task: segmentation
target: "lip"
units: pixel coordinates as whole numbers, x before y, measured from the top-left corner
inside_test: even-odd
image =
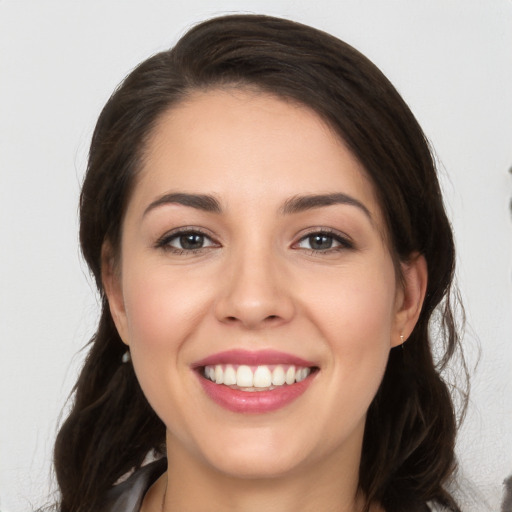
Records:
[[[220,364],[242,364],[250,366],[282,364],[318,368],[314,363],[290,354],[273,350],[249,351],[236,349],[214,354],[196,362],[192,366],[203,389],[209,398],[222,407],[232,412],[260,414],[275,411],[284,407],[297,399],[306,392],[318,372],[313,372],[305,379],[290,385],[279,386],[272,390],[248,392],[213,382],[203,376],[201,370],[204,366]]]
[[[270,391],[263,391],[247,392],[216,384],[197,373],[198,377],[203,388],[207,395],[215,402],[224,408],[237,413],[253,413],[258,414],[271,412],[282,408],[299,398],[307,389],[312,382],[317,372],[311,374],[304,380],[291,385],[285,385]]]
[[[193,369],[209,365],[224,364],[242,364],[250,366],[282,364],[309,367],[317,366],[314,362],[306,360],[294,355],[283,352],[271,350],[251,351],[236,349],[216,353],[192,364]]]

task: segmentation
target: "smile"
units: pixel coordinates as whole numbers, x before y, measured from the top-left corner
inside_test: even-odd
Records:
[[[195,363],[193,367],[203,389],[208,397],[214,402],[224,408],[237,413],[265,413],[277,410],[288,405],[305,393],[319,371],[318,367],[313,363],[292,355],[274,351],[266,351],[252,352],[240,350],[233,350],[213,355]]]

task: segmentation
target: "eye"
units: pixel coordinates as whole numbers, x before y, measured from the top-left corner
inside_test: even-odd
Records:
[[[177,253],[194,252],[210,247],[217,247],[218,245],[208,235],[196,230],[183,230],[179,231],[175,231],[169,234],[164,235],[156,244],[157,247],[172,251]]]
[[[302,237],[296,245],[297,248],[309,250],[313,252],[326,252],[353,248],[352,242],[339,234],[325,231],[316,232],[310,233],[306,236]]]

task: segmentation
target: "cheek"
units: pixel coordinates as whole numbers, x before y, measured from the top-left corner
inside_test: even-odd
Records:
[[[209,304],[207,293],[209,288],[204,286],[204,280],[194,278],[185,272],[171,273],[161,266],[154,268],[147,264],[140,270],[131,264],[129,275],[124,278],[124,292],[129,345],[137,378],[146,397],[153,408],[166,424],[170,424],[169,411],[178,410],[187,402],[192,403],[193,397],[189,396],[189,389],[183,385],[190,377],[185,359],[188,343]],[[176,389],[181,389],[182,393],[171,393]]]
[[[146,268],[144,272],[139,273],[133,272],[124,280],[123,287],[126,313],[130,344],[135,350],[138,345],[143,346],[147,349],[168,349],[185,337],[188,330],[192,328],[205,306],[207,300],[205,288],[195,281],[174,276],[169,276],[164,272],[156,272]]]
[[[310,308],[316,317],[315,324],[325,331],[325,337],[333,342],[338,339],[354,350],[363,350],[367,347],[374,347],[384,341],[389,342],[394,318],[396,286],[392,264],[384,261],[379,265],[367,265],[356,268],[351,267],[332,275],[319,276],[311,281],[314,285],[309,285],[310,291],[303,295],[310,298]]]
[[[197,325],[199,317],[203,315],[208,303],[205,287],[193,279],[163,271],[161,266],[153,268],[147,265],[141,271],[132,264],[130,274],[124,277],[123,286],[128,333],[128,341],[137,378],[146,397],[153,408],[166,424],[173,424],[176,429],[185,431],[185,426],[178,420],[169,415],[169,411],[182,410],[183,404],[192,403],[194,398],[188,395],[189,390],[183,383],[190,379],[188,367],[184,362],[184,350]],[[181,389],[181,393],[172,393],[177,389]]]
[[[354,407],[363,409],[369,405],[379,386],[387,363],[393,331],[396,286],[392,264],[375,266],[375,270],[368,266],[355,272],[353,268],[347,275],[337,275],[337,285],[331,280],[325,280],[323,286],[317,281],[316,291],[312,295],[309,311],[310,316],[321,333],[321,338],[325,340],[332,355],[329,365],[338,384],[333,390],[334,394],[343,389],[346,400],[352,401]],[[337,400],[333,395],[333,402]]]

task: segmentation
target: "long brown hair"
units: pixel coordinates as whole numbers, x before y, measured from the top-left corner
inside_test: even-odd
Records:
[[[459,512],[459,508],[445,486],[455,470],[454,450],[456,419],[450,392],[440,373],[460,344],[450,300],[455,257],[452,233],[445,213],[434,163],[426,138],[406,104],[378,68],[351,46],[319,30],[283,19],[253,15],[234,15],[209,20],[191,29],[172,49],[153,56],[137,67],[114,92],[101,113],[92,139],[88,166],[80,201],[80,239],[83,255],[95,279],[102,301],[101,317],[84,366],[75,387],[73,406],[59,433],[55,448],[55,467],[61,494],[61,512],[93,512],[107,490],[124,474],[140,466],[149,451],[164,453],[165,427],[147,403],[130,364],[121,364],[124,347],[113,323],[101,281],[101,248],[106,239],[118,250],[122,219],[143,156],[146,142],[159,116],[194,91],[226,87],[249,87],[299,102],[316,111],[337,133],[363,165],[374,184],[388,226],[391,249],[396,260],[406,260],[414,251],[425,255],[428,267],[428,289],[419,321],[404,347],[392,349],[382,384],[368,411],[360,470],[360,488],[369,503],[380,502],[389,512],[412,512],[431,500]],[[442,355],[434,361],[431,345],[433,328],[442,344]]]

